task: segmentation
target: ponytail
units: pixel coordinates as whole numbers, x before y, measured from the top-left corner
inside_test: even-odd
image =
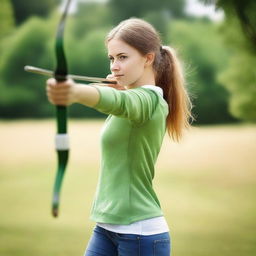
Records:
[[[175,50],[168,46],[160,46],[160,60],[156,68],[157,72],[156,77],[156,85],[160,86],[163,90],[164,94],[164,98],[167,102],[169,107],[169,111],[166,122],[168,134],[173,140],[178,141],[180,140],[182,136],[183,128],[189,128],[190,124],[189,119],[193,119],[191,112],[192,104],[185,88],[183,72],[181,64],[176,55]]]

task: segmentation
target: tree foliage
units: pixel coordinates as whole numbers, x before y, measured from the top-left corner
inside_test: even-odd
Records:
[[[141,1],[133,0],[109,0],[109,5],[112,11],[112,16],[114,24],[115,23],[122,21],[120,20],[126,19],[132,17],[142,17],[153,11],[158,12],[158,13],[164,10],[169,12],[172,16],[178,18],[178,17],[182,17],[185,15],[184,12],[185,0],[171,0],[173,1],[165,0],[157,0],[159,1],[151,0],[139,0]]]
[[[35,15],[43,17],[45,17],[56,7],[59,2],[60,1],[52,0],[37,1],[33,0],[11,0],[11,1],[13,8],[15,19],[16,24],[18,25],[25,21],[25,20],[31,16],[35,16]]]
[[[11,0],[0,0],[1,5],[0,12],[0,39],[1,39],[7,35],[13,30],[14,26],[14,20],[12,7],[10,1]]]
[[[223,46],[221,39],[217,30],[217,26],[207,21],[202,20],[200,21],[193,21],[187,22],[183,21],[173,22],[170,27],[170,42],[178,51],[182,57],[186,73],[187,86],[192,97],[194,108],[193,112],[196,118],[196,123],[218,123],[234,121],[228,110],[228,94],[227,90],[223,88],[217,78],[218,73],[225,67],[229,56],[226,50]]]
[[[228,47],[233,51],[226,69],[219,75],[219,80],[230,93],[230,102],[229,107],[232,114],[236,117],[243,120],[256,122],[256,76],[254,69],[256,62],[256,2],[253,0],[218,0],[216,3],[218,7],[222,7],[225,12],[225,20],[221,31]]]
[[[218,6],[223,8],[227,17],[228,20],[233,18],[234,16],[238,19],[241,26],[244,34],[249,39],[251,48],[256,52],[256,14],[255,16],[256,10],[256,4],[255,0],[245,0],[247,1],[241,0],[218,0],[217,3]]]
[[[222,29],[225,35],[226,43],[230,47],[232,51],[232,55],[228,64],[226,68],[219,76],[219,80],[223,85],[229,91],[230,95],[230,105],[229,105],[231,113],[236,117],[245,121],[256,121],[256,73],[254,72],[254,68],[256,65],[256,55],[252,54],[251,48],[248,42],[243,35],[241,30],[238,25],[238,21],[234,16],[233,19],[229,18],[228,23],[226,22]]]
[[[53,70],[55,61],[54,45],[55,41],[55,32],[59,15],[55,13],[51,18],[46,20],[33,17],[17,29],[16,33],[6,39],[6,48],[1,57],[0,66],[0,91],[5,93],[0,93],[0,117],[35,117],[49,116],[53,113],[45,95],[45,84],[46,78],[42,76],[24,72],[24,65],[31,65]],[[65,46],[68,59],[69,69],[71,73],[93,76],[105,77],[108,73],[108,60],[105,52],[104,39],[106,32],[101,29],[89,31],[78,41],[73,35],[72,25],[74,28],[76,24],[71,22],[67,27],[65,34]],[[92,111],[88,110],[89,116],[92,116]],[[72,111],[76,117],[78,111]]]
[[[32,18],[28,23],[20,28],[16,33],[9,37],[6,41],[7,47],[6,47],[1,59],[0,66],[0,78],[1,76],[0,88],[3,93],[0,94],[0,102],[2,109],[2,116],[7,116],[11,113],[15,116],[23,116],[36,115],[40,113],[40,106],[44,97],[44,90],[42,86],[43,81],[41,77],[28,76],[24,71],[24,65],[33,63],[36,65],[41,66],[41,58],[44,54],[49,55],[46,51],[47,42],[47,38],[49,38],[49,30],[47,26],[47,23],[37,18]],[[31,107],[36,103],[39,107],[39,108]],[[30,113],[33,109],[34,114]]]

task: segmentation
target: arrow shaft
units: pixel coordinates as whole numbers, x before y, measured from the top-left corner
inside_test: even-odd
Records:
[[[88,76],[84,76],[68,74],[67,77],[73,79],[73,80],[84,81],[100,83],[111,84],[116,84],[116,81],[110,81],[105,79],[107,78],[92,77]],[[47,76],[52,77],[54,76],[54,72],[53,71],[40,68],[31,66],[26,66],[24,67],[25,71],[33,73]]]

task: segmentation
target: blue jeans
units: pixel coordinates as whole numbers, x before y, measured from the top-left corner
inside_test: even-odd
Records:
[[[168,232],[154,235],[143,235],[123,234],[112,232],[104,229],[100,227],[96,226],[94,230],[93,234],[90,240],[84,256],[170,256],[170,237]]]

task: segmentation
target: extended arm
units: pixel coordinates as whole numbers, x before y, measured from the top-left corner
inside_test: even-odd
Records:
[[[123,90],[118,88],[101,87],[97,85],[90,86],[76,83],[72,80],[57,83],[55,79],[49,79],[47,82],[47,93],[49,101],[54,104],[67,106],[76,103],[82,104],[86,106],[94,108],[99,111],[106,114],[110,114],[128,119],[137,123],[143,123],[151,117],[155,109],[158,102],[158,98],[155,93],[150,90],[141,88],[127,90]],[[117,86],[115,85],[110,87]]]

